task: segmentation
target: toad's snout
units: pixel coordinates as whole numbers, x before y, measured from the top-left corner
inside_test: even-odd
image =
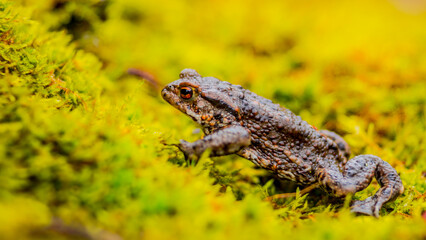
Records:
[[[161,95],[164,100],[168,101],[168,98],[169,100],[174,89],[174,87],[170,84],[168,85],[167,85],[162,89],[161,94]]]
[[[176,94],[176,86],[172,84],[168,84],[162,89],[161,94],[162,98],[167,102],[172,105],[175,106],[178,101],[179,103],[179,100]]]
[[[167,87],[169,86],[167,86],[163,88],[161,92],[161,95],[163,99],[166,99],[166,97],[168,93]]]

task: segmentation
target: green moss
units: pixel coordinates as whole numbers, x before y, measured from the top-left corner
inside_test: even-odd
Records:
[[[356,4],[312,2],[312,8],[295,12],[300,6],[296,3],[225,1],[191,3],[184,1],[145,2],[137,1],[19,1],[24,5],[0,0],[0,220],[0,234],[9,239],[62,239],[89,238],[102,239],[120,236],[126,239],[227,239],[379,239],[424,238],[426,234],[424,226],[426,179],[425,111],[426,71],[423,42],[426,37],[423,30],[424,15],[410,16],[397,11],[387,3],[371,3],[362,1]],[[263,201],[264,197],[277,193],[296,191],[297,185],[278,181],[261,169],[253,169],[251,163],[234,155],[211,159],[204,157],[197,166],[187,166],[181,153],[171,145],[181,138],[192,141],[202,135],[193,131],[196,126],[187,118],[164,102],[158,95],[160,86],[176,78],[180,70],[191,66],[204,75],[213,75],[244,86],[291,109],[316,126],[333,130],[343,134],[356,154],[369,153],[379,155],[394,166],[400,174],[407,191],[395,201],[385,206],[380,219],[353,216],[345,203],[332,198],[320,191],[271,203]],[[147,76],[146,82],[126,74],[129,67],[141,68]],[[353,197],[360,200],[372,194],[380,187],[374,181],[371,186]],[[385,25],[377,18],[366,16],[363,9],[368,9],[387,21]],[[343,10],[352,9],[351,19],[337,14]],[[392,38],[388,37],[404,28],[406,33]],[[373,31],[371,26],[380,26],[381,31]],[[314,9],[327,9],[327,15]],[[341,29],[352,29],[350,34]]]

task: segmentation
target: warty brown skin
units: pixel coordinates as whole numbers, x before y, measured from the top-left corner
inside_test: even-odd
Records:
[[[211,156],[218,156],[232,154],[236,154],[251,161],[255,164],[271,171],[279,177],[305,184],[313,184],[317,183],[328,192],[338,197],[342,197],[362,190],[368,186],[375,176],[381,187],[374,196],[370,197],[363,201],[356,201],[351,208],[353,212],[379,217],[379,212],[383,204],[393,200],[402,193],[404,189],[401,181],[396,171],[386,162],[374,155],[360,155],[348,160],[350,153],[349,146],[340,136],[333,132],[325,130],[318,130],[288,110],[239,86],[211,77],[203,77],[194,70],[185,68],[180,74],[180,79],[168,84],[162,91],[162,96],[166,101],[201,125],[206,136],[192,143],[181,140],[179,147],[187,159],[197,160],[205,150],[211,149]]]

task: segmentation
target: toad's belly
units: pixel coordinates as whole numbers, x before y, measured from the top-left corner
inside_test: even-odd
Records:
[[[307,164],[306,162],[296,161],[292,161],[283,157],[276,157],[266,154],[261,151],[257,151],[257,149],[252,147],[247,147],[240,150],[237,154],[240,156],[249,160],[258,166],[271,171],[280,178],[297,182],[301,184],[311,184],[316,182],[314,171],[311,164]]]

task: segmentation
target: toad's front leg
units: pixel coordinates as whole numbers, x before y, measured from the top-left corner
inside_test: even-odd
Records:
[[[180,150],[184,153],[186,159],[191,160],[198,160],[202,153],[208,149],[211,149],[211,153],[210,156],[219,156],[231,154],[235,153],[242,149],[242,148],[250,145],[250,135],[248,131],[244,128],[240,126],[235,125],[218,130],[204,137],[204,138],[191,143],[186,141],[182,140],[178,146]]]

